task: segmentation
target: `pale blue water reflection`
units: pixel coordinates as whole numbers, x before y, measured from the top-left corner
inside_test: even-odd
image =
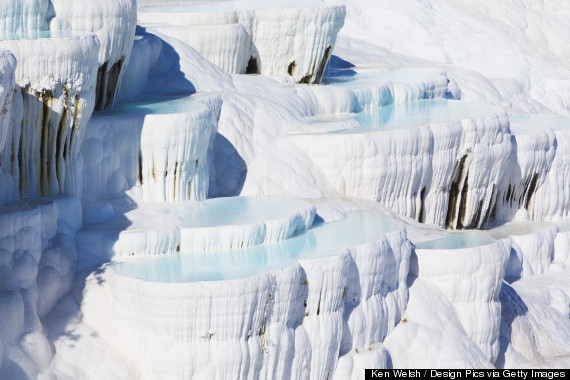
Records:
[[[283,241],[263,244],[248,248],[200,253],[183,253],[147,258],[129,260],[110,264],[119,275],[131,277],[152,282],[183,282],[229,280],[251,276],[276,269],[290,267],[298,260],[341,254],[348,248],[356,245],[373,242],[383,237],[383,233],[397,229],[400,225],[389,217],[376,213],[362,211],[348,213],[344,219],[315,225],[306,232]]]

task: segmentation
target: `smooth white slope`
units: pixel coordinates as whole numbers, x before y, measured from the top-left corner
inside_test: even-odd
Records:
[[[123,104],[115,113],[111,112],[98,115],[89,121],[85,135],[85,148],[83,152],[83,170],[90,174],[83,177],[83,200],[90,202],[124,196],[129,189],[135,199],[148,202],[176,202],[188,200],[206,200],[210,180],[208,154],[210,142],[216,132],[221,104],[220,97],[185,97],[167,98],[162,101],[150,101],[146,103]]]

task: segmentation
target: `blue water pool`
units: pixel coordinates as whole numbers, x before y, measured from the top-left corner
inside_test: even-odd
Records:
[[[365,212],[350,212],[342,220],[315,225],[304,233],[283,241],[263,244],[247,248],[199,253],[180,253],[158,257],[129,260],[110,264],[119,275],[131,277],[152,282],[182,282],[228,280],[246,277],[281,268],[290,267],[299,259],[306,259],[340,254],[350,247],[360,244],[372,242],[381,238],[383,233],[397,229],[400,225],[388,217],[377,213]]]
[[[421,126],[452,122],[464,119],[470,119],[495,115],[503,113],[501,108],[483,104],[452,100],[421,100],[408,102],[401,104],[393,104],[370,111],[364,111],[353,115],[353,118],[359,123],[358,127],[333,131],[329,133],[363,133],[375,131],[405,129]]]
[[[204,100],[206,97],[202,95],[197,95],[183,94],[185,95],[180,95],[140,101],[119,103],[116,107],[111,110],[103,111],[95,113],[93,117],[102,116],[127,115],[167,114],[172,114],[202,110],[205,107],[203,103],[199,101],[200,99]]]
[[[486,234],[477,232],[450,232],[447,236],[431,240],[423,241],[415,244],[415,249],[460,249],[488,245],[494,243],[496,240]]]

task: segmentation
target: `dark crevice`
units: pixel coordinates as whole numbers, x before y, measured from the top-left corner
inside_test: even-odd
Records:
[[[104,105],[104,109],[108,109],[113,106],[118,88],[119,77],[121,72],[124,61],[124,57],[121,57],[115,64],[114,63],[108,73],[108,77],[106,86],[106,97]]]
[[[294,76],[296,73],[296,65],[295,61],[292,61],[288,66],[288,67],[287,71],[290,76]]]
[[[56,153],[55,158],[56,162],[56,174],[60,194],[63,190],[64,186],[64,177],[63,175],[64,171],[64,167],[62,167],[63,161],[63,152],[65,145],[65,132],[67,123],[67,109],[68,108],[64,107],[58,124],[56,140]]]
[[[465,216],[467,199],[468,187],[468,172],[467,172],[464,179],[460,197],[459,208],[456,221],[457,229],[460,229],[467,228],[469,227],[463,225],[463,220]],[[472,223],[470,222],[467,224],[469,225]]]
[[[311,75],[309,75],[311,74],[307,75],[301,78],[302,79],[298,82],[301,83],[306,84],[310,84],[311,82]]]
[[[330,58],[331,52],[331,46],[328,46],[324,53],[323,58],[320,63],[317,70],[313,83],[320,83],[325,70],[327,64]]]
[[[257,60],[254,56],[250,56],[245,72],[245,74],[259,74],[259,69],[258,65]]]
[[[142,186],[143,183],[143,172],[142,157],[142,153],[143,152],[139,151],[138,166],[138,175],[139,181]]]
[[[104,103],[105,89],[106,74],[108,62],[106,62],[101,66],[99,68],[97,74],[96,93],[96,97],[95,110],[101,110]]]
[[[18,162],[19,176],[19,192],[21,196],[23,193],[24,188],[25,184],[25,180],[23,158],[22,153],[23,155],[24,136],[23,132],[24,128],[23,121],[21,123],[21,128],[19,142],[17,158]]]
[[[472,219],[468,225],[463,228],[470,229],[474,229],[478,228],[478,224],[482,214],[483,202],[483,200],[480,200],[477,206],[477,207],[474,218]]]
[[[425,221],[425,217],[424,213],[426,192],[426,187],[424,186],[421,191],[420,194],[420,207],[418,215],[418,222],[422,223]]]
[[[174,201],[178,200],[177,199],[177,188],[178,170],[178,162],[175,162],[174,175]]]
[[[528,211],[528,209],[531,199],[535,192],[538,180],[538,173],[535,173],[533,176],[529,186],[526,190],[525,207]]]
[[[495,219],[496,217],[496,212],[498,200],[498,194],[496,191],[496,186],[493,184],[491,196],[491,200],[487,212],[486,212],[481,225],[483,226],[487,225],[488,222]]]
[[[456,165],[453,176],[449,191],[448,210],[447,210],[445,226],[448,228],[453,224],[451,223],[455,220],[456,214],[456,208],[459,194],[460,194],[459,188],[463,174],[465,162],[467,158],[467,154],[460,159]]]
[[[109,67],[109,62],[105,62],[98,70],[97,77],[95,110],[101,110],[111,108],[114,103],[118,85],[119,78],[124,62],[124,57],[121,57],[120,59]]]
[[[48,104],[49,99],[51,99],[51,93],[47,93],[42,96],[42,110],[41,127],[40,150],[40,195],[49,195],[50,158],[49,155],[50,151],[49,146],[50,124],[49,122],[51,109]]]
[[[322,296],[322,288],[319,296],[319,299],[317,311],[317,315],[321,314],[320,313],[321,304]]]
[[[512,191],[511,184],[509,184],[506,195],[505,201],[508,202],[510,201]]]

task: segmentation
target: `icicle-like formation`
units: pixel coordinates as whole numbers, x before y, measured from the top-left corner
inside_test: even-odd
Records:
[[[17,183],[12,175],[13,169],[17,164],[17,156],[13,156],[12,152],[14,148],[12,144],[19,141],[19,137],[13,137],[14,133],[19,133],[19,129],[11,126],[21,120],[22,111],[20,98],[17,95],[14,103],[14,95],[17,91],[17,87],[15,81],[16,60],[12,54],[5,50],[0,50],[0,185],[0,205],[13,200],[17,198],[18,192]]]
[[[562,218],[570,217],[570,122],[568,125],[569,130],[555,130],[556,141],[555,144],[556,148],[556,152],[547,175],[543,182],[538,185],[529,206],[529,215],[534,220],[556,220]]]
[[[88,200],[107,199],[121,196],[135,185],[140,188],[140,195],[144,201],[175,202],[206,199],[209,183],[208,152],[211,135],[216,132],[221,102],[218,97],[196,101],[190,97],[183,97],[172,101],[164,100],[131,105],[125,104],[115,113],[104,114],[93,118],[88,124],[86,136],[86,148],[83,152],[84,172],[91,174],[83,176],[84,199]],[[135,115],[128,115],[129,109]]]
[[[50,19],[50,30],[69,30],[81,32],[94,32],[99,39],[101,45],[98,54],[99,67],[97,77],[97,91],[95,109],[107,109],[114,106],[124,70],[128,64],[133,44],[137,20],[136,13],[136,0],[112,0],[104,1],[76,0],[71,2],[66,0],[51,0],[55,16]]]
[[[505,238],[510,237],[511,241],[511,253],[506,267],[505,280],[512,282],[524,277],[542,274],[548,272],[554,257],[555,247],[554,247],[558,229],[556,225],[551,223],[531,222],[515,222],[508,223],[497,228],[490,230],[490,234],[497,238]]]
[[[84,129],[94,107],[97,63],[99,45],[96,35],[84,35],[72,37],[8,40],[0,41],[0,47],[8,49],[13,53],[17,61],[15,76],[17,86],[14,96],[13,116],[20,116],[19,120],[13,117],[11,121],[11,141],[6,142],[2,162],[2,166],[11,168],[12,176],[17,184],[20,195],[25,197],[52,196],[65,193],[76,194],[80,192],[79,172],[80,168],[79,151],[82,145]],[[21,105],[21,111],[15,109]]]

